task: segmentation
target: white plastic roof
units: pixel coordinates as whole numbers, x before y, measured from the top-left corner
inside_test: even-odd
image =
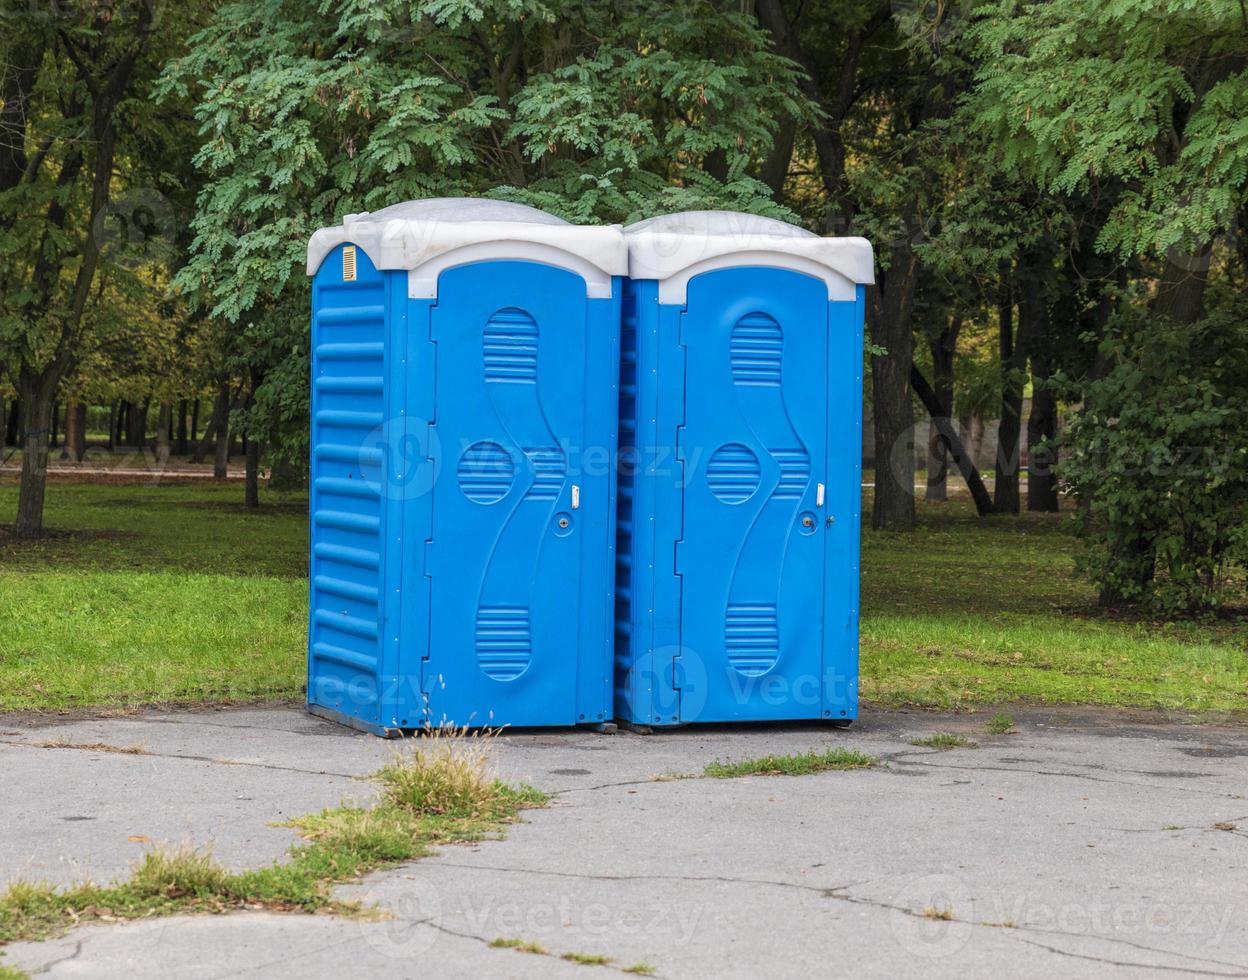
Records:
[[[610,277],[627,273],[627,249],[619,226],[577,226],[533,207],[508,202],[469,198],[436,198],[399,203],[376,212],[346,215],[343,224],[315,231],[308,244],[307,275],[314,276],[327,255],[340,244],[351,243],[362,249],[379,270],[409,269],[409,296],[436,296],[437,273],[461,262],[506,258],[528,259],[566,267],[586,276],[590,295],[610,295]]]
[[[715,268],[754,265],[790,268],[826,280],[830,299],[853,299],[854,285],[874,283],[874,263],[872,245],[861,237],[825,238],[779,220],[744,213],[725,211],[693,211],[654,217],[627,226],[623,231],[628,244],[630,278],[660,280],[660,302],[684,302],[689,278]]]

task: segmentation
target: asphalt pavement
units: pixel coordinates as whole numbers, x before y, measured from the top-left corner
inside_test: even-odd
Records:
[[[91,925],[51,941],[6,946],[0,961],[47,977],[210,978],[593,977],[648,966],[660,977],[1248,977],[1248,728],[1162,723],[1148,717],[1079,709],[1014,711],[1015,734],[987,735],[986,713],[950,715],[869,711],[848,731],[815,726],[707,727],[654,733],[512,732],[494,740],[498,774],[557,794],[549,808],[531,811],[501,839],[442,848],[433,856],[341,888],[340,894],[376,903],[384,913],[370,921],[258,911]],[[154,842],[209,844],[223,863],[241,869],[280,859],[295,837],[272,822],[375,793],[368,778],[396,746],[281,705],[64,720],[0,715],[0,880],[106,881],[122,874]],[[873,769],[723,780],[701,776],[705,763],[835,746],[862,750],[881,760]],[[964,733],[979,746],[943,751],[912,745],[912,739],[939,731]],[[499,937],[539,944],[545,955],[491,946]],[[607,957],[607,965],[581,965],[563,954]]]

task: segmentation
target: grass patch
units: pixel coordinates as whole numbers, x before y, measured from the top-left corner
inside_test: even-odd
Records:
[[[604,955],[573,952],[566,952],[560,955],[561,959],[583,965],[609,965],[613,960],[609,957]]]
[[[640,962],[623,968],[621,972],[640,975],[650,975],[656,972],[656,967],[646,962]]]
[[[381,801],[373,807],[346,805],[281,823],[298,830],[303,841],[291,848],[289,861],[235,874],[222,867],[209,852],[186,847],[175,849],[155,848],[147,852],[130,877],[107,886],[86,884],[61,890],[45,884],[17,882],[0,894],[0,943],[51,938],[82,922],[124,920],[196,912],[218,913],[243,908],[360,914],[359,903],[338,901],[331,896],[334,885],[426,855],[434,846],[479,840],[497,834],[525,808],[543,805],[548,797],[531,788],[512,788],[498,781],[482,759],[482,742],[466,744],[450,735],[400,754],[377,775],[384,788]],[[476,781],[470,801],[452,808],[445,806],[447,787],[462,787],[465,771]],[[400,788],[411,784],[401,774],[408,769],[421,771],[424,784],[433,787],[426,796],[414,795]],[[460,752],[472,762],[465,770],[459,757]]]
[[[946,750],[957,748],[978,748],[978,744],[964,736],[952,733],[940,732],[923,737],[912,739],[910,744],[917,746]]]
[[[30,980],[30,975],[21,969],[0,963],[0,980]]]
[[[508,937],[500,937],[493,940],[489,945],[494,948],[513,949],[517,951],[537,955],[549,955],[548,950],[537,942]]]
[[[45,519],[51,535],[34,543],[14,541],[6,526],[0,530],[0,710],[214,701],[228,702],[299,696],[303,690],[307,599],[307,535],[306,496],[287,498],[249,514],[241,505],[241,486],[198,481],[193,485],[145,486],[49,483]],[[0,521],[10,521],[16,505],[16,485],[0,482]]]
[[[1008,734],[1014,731],[1014,722],[1010,715],[1003,713],[997,713],[984,724],[989,734],[1000,735]]]
[[[145,755],[150,754],[144,745],[118,746],[102,742],[78,743],[62,738],[57,740],[45,741],[36,743],[37,747],[55,749],[68,749],[130,755]]]
[[[1157,622],[1097,608],[1095,589],[1071,574],[1078,543],[1062,529],[1058,515],[978,518],[967,499],[942,503],[917,502],[918,528],[913,534],[864,530],[862,538],[861,697],[882,705],[957,710],[1012,701],[1145,707],[1197,713],[1248,712],[1248,603],[1222,617],[1190,622]]]
[[[924,909],[923,916],[929,919],[943,921],[950,921],[954,919],[954,915],[952,909],[948,907],[943,907],[929,906]]]
[[[733,778],[751,775],[801,775],[830,770],[842,770],[866,768],[876,765],[878,760],[862,753],[838,747],[829,750],[787,755],[773,755],[755,759],[732,762],[715,761],[705,767],[703,776],[716,778]]]

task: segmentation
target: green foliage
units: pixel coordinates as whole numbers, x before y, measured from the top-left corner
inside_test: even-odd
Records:
[[[1248,307],[1241,301],[1194,324],[1174,324],[1161,318],[1127,320],[1104,346],[1115,365],[1105,377],[1083,387],[1084,411],[1074,418],[1064,439],[1069,452],[1060,469],[1061,478],[1080,503],[1074,527],[1090,547],[1079,557],[1078,568],[1116,601],[1145,603],[1164,615],[1216,609],[1233,593],[1234,574],[1248,563]]]
[[[335,4],[266,0],[224,4],[163,75],[162,98],[193,98],[202,141],[195,161],[207,181],[197,203],[191,259],[175,280],[194,305],[234,325],[227,347],[231,372],[252,378],[253,400],[243,417],[249,433],[296,457],[306,451],[308,315],[304,257],[308,235],[348,214],[431,196],[490,195],[533,204],[576,221],[627,220],[669,210],[718,206],[792,216],[769,201],[769,190],[748,174],[783,119],[812,119],[812,111],[797,93],[797,67],[776,55],[754,18],[706,0],[674,5],[647,0],[423,0],[356,0]]]
[[[1173,247],[1196,252],[1231,225],[1248,187],[1248,71],[1244,67],[1248,44],[1242,5],[1226,0],[1111,0],[1102,3],[1068,0],[1020,5],[1011,0],[994,0],[982,7],[972,33],[978,59],[978,85],[970,101],[977,123],[999,141],[1007,167],[1030,176],[1047,189],[1064,195],[1107,186],[1125,188],[1100,234],[1099,246],[1126,255],[1157,255]]]

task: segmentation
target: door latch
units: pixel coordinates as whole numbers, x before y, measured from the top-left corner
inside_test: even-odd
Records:
[[[574,510],[579,508],[580,504],[580,486],[574,484],[571,488],[571,508]]]
[[[818,483],[816,493],[816,506],[821,508],[824,504],[825,498],[825,483]]]

